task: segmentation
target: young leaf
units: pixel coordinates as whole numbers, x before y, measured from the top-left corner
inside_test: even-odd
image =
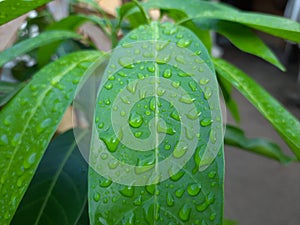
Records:
[[[253,33],[253,31],[246,26],[240,24],[229,22],[224,21],[214,20],[205,19],[196,24],[202,28],[213,29],[227,38],[234,45],[238,48],[243,51],[257,56],[269,62],[277,67],[283,71],[286,69],[280,62],[276,56],[272,51],[258,36]]]
[[[175,9],[180,10],[187,15],[187,20],[195,19],[199,20],[206,19],[215,19],[233,22],[245,25],[250,27],[270,34],[279,37],[296,42],[300,42],[300,24],[296,22],[286,18],[281,17],[249,12],[244,12],[215,3],[198,0],[180,1],[182,0],[151,0],[144,4],[145,7],[150,8],[157,8],[166,10]]]
[[[25,83],[14,83],[2,81],[0,81],[0,107],[4,105],[20,90],[25,86]]]
[[[254,139],[247,138],[242,130],[238,128],[231,125],[227,125],[226,127],[225,138],[225,144],[240,148],[269,158],[274,159],[284,164],[291,162],[293,159],[283,153],[278,145],[265,139],[261,138],[252,138]]]
[[[186,28],[168,23],[161,24],[154,22],[149,25],[144,25],[134,30],[121,40],[118,48],[113,52],[101,81],[100,89],[95,110],[95,124],[93,144],[91,148],[90,157],[91,168],[89,176],[89,207],[91,224],[97,225],[104,224],[213,224],[222,224],[223,204],[223,142],[220,104],[216,76],[208,52],[196,35]],[[202,162],[207,151],[217,158]],[[187,156],[185,151],[190,152],[190,157],[183,162],[179,161]],[[194,146],[184,146],[192,141],[196,141]],[[190,123],[196,126],[191,128]],[[210,145],[215,142],[214,147]],[[214,149],[214,153],[209,151]]]
[[[27,224],[38,225],[50,225],[55,224],[66,225],[73,224],[75,225],[81,216],[87,202],[87,172],[88,168],[86,163],[78,149],[72,130],[70,130],[54,139],[49,145],[25,194],[11,223],[11,225]]]
[[[49,0],[40,0],[30,1],[10,0],[0,1],[0,25],[1,25],[22,15],[36,8],[49,2],[51,1]]]
[[[8,49],[7,49],[0,53],[0,67],[4,65],[7,62],[13,59],[22,54],[24,54],[34,49],[46,44],[57,41],[58,40],[62,40],[68,38],[80,38],[81,36],[76,33],[69,31],[49,31],[41,34],[37,36],[23,41],[18,43],[12,47]]]
[[[80,79],[89,67],[101,54],[100,52],[92,51],[79,52],[65,56],[39,71],[33,78],[0,112],[0,180],[0,191],[1,195],[0,202],[0,224],[6,225],[9,224],[30,182],[39,162],[65,111],[71,102]]]
[[[217,72],[229,82],[255,106],[259,111],[273,126],[282,138],[288,145],[294,153],[299,160],[300,158],[300,122],[289,112],[274,98],[258,84],[243,72],[234,66],[224,60],[220,59],[213,59]]]

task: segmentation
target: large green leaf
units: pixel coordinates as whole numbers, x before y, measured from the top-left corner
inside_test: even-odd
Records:
[[[91,225],[106,224],[215,224],[222,225],[223,205],[223,143],[221,114],[216,75],[207,51],[202,43],[194,33],[183,27],[167,23],[152,23],[149,25],[141,26],[128,34],[120,43],[118,48],[113,52],[102,79],[95,112],[95,124],[93,144],[91,149],[90,158],[91,169],[89,177],[89,207]],[[213,158],[205,160],[205,154],[213,149],[215,153]],[[194,145],[189,145],[191,139],[195,141]],[[190,123],[196,126],[191,128]],[[190,158],[184,158],[190,154]],[[149,151],[140,151],[145,149]]]
[[[213,29],[227,38],[238,48],[243,51],[257,56],[271,63],[276,66],[280,69],[284,71],[285,67],[283,66],[269,47],[265,45],[265,43],[250,29],[246,26],[230,22],[224,21],[212,20],[207,19],[200,21],[197,25],[203,28],[209,29]]]
[[[77,147],[77,146],[72,129],[54,139],[50,144],[45,153],[23,199],[22,200],[14,217],[10,225],[32,224],[30,225],[50,225],[54,224],[67,225],[71,224],[75,225],[81,216],[86,206],[87,200],[87,173],[88,169],[86,161],[83,158]]]
[[[25,86],[25,83],[14,83],[2,81],[0,81],[0,107],[6,104],[17,92]]]
[[[284,164],[292,161],[293,159],[283,153],[278,145],[268,140],[261,138],[247,138],[242,130],[238,128],[231,125],[227,125],[226,127],[225,140],[224,138],[225,144],[240,148],[269,158],[274,159]]]
[[[300,24],[292,20],[277,16],[266,15],[260,13],[244,12],[213,2],[209,2],[198,0],[180,1],[182,0],[151,0],[144,4],[145,7],[150,8],[158,8],[162,9],[167,10],[175,9],[183,11],[187,16],[187,20],[192,19],[215,19],[233,22],[236,23],[243,24],[252,28],[257,29],[270,34],[276,36],[289,40],[297,42],[300,42]]]
[[[300,160],[300,122],[289,112],[274,98],[258,84],[243,72],[234,66],[227,62],[221,59],[213,59],[214,63],[216,67],[217,72],[229,82],[249,100],[260,112],[273,126],[282,138],[288,145],[297,157]]]
[[[4,65],[7,62],[22,54],[26,53],[34,49],[46,44],[57,41],[58,40],[62,40],[68,38],[81,38],[79,37],[81,36],[76,33],[69,31],[49,31],[41,34],[33,38],[28,39],[21,42],[20,42],[12,47],[7,49],[0,53],[0,67]]]
[[[10,0],[5,0],[0,2],[0,25],[5,23],[22,15],[34,9],[51,1],[52,0],[40,0],[30,1]]]
[[[0,180],[0,191],[1,195],[0,202],[0,224],[6,225],[10,222],[30,182],[39,162],[65,111],[71,102],[76,88],[79,81],[88,68],[99,56],[101,52],[91,51],[86,51],[68,55],[60,59],[39,71],[33,78],[0,112]]]

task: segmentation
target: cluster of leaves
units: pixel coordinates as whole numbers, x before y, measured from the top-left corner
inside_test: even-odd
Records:
[[[94,49],[94,45],[76,32],[83,23],[90,22],[101,28],[112,41],[113,47],[117,45],[119,30],[125,34],[130,30],[150,22],[148,11],[152,9],[160,9],[161,14],[173,19],[177,26],[181,25],[193,32],[210,52],[212,44],[209,31],[213,30],[224,36],[242,51],[255,55],[269,62],[280,69],[285,70],[275,55],[251,29],[255,29],[291,41],[300,42],[300,24],[280,17],[255,13],[243,12],[223,4],[197,0],[182,1],[178,0],[150,0],[144,3],[130,2],[118,9],[117,18],[109,19],[98,5],[92,0],[79,1],[94,9],[95,15],[74,13],[59,21],[48,20],[41,34],[33,38],[22,40],[10,48],[0,53],[0,67],[19,56],[25,54],[30,54],[37,63],[34,67],[21,67],[28,75],[19,79],[19,83],[0,82],[0,103],[0,184],[0,224],[88,224],[88,216],[86,211],[87,193],[87,166],[80,156],[71,133],[65,133],[49,144],[66,109],[71,103],[80,79],[85,73],[103,53]],[[300,122],[292,115],[275,99],[258,84],[243,72],[225,60],[216,58],[212,61],[217,72],[217,77],[225,97],[226,104],[235,119],[239,120],[236,104],[231,96],[232,86],[249,100],[270,123],[290,148],[298,161],[300,157]],[[264,139],[248,139],[241,130],[228,124],[225,137],[225,144],[236,146],[257,153],[284,163],[289,162],[294,159],[283,154],[278,145]],[[50,1],[19,1],[11,0],[0,2],[0,25],[42,5]],[[62,45],[70,44],[70,38],[72,43],[71,53],[60,54],[59,49]],[[218,220],[212,224],[222,224],[222,206],[218,211]],[[90,174],[90,183],[98,182],[99,177]],[[90,219],[100,213],[101,207],[96,207]],[[223,168],[218,168],[218,176],[222,184]],[[133,218],[128,218],[123,224],[134,224]],[[115,206],[116,210],[127,211],[120,206]],[[212,214],[204,214],[205,219],[209,220]],[[184,224],[180,219],[175,217],[176,223]],[[93,201],[94,195],[89,195],[89,202]],[[58,59],[51,63],[54,54]],[[222,185],[216,191],[222,193]],[[182,208],[186,213],[189,209]],[[101,194],[105,196],[105,189]],[[221,197],[218,202],[222,204]],[[43,21],[46,16],[41,16]]]

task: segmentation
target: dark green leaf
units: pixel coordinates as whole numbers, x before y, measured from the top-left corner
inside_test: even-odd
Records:
[[[46,44],[57,41],[58,40],[62,40],[68,38],[81,38],[79,37],[81,36],[76,33],[68,31],[50,31],[40,34],[40,35],[33,38],[28,39],[21,42],[8,49],[7,49],[0,53],[0,67],[4,65],[7,62],[15,58],[20,55],[24,54],[34,49]]]
[[[251,102],[259,111],[273,126],[282,138],[288,145],[297,157],[300,160],[300,122],[289,112],[274,98],[265,90],[258,84],[243,72],[234,66],[227,62],[221,59],[213,59],[214,63],[216,67],[217,72],[229,82]]]
[[[5,225],[9,224],[30,182],[40,160],[64,113],[66,109],[72,101],[76,87],[80,79],[89,67],[101,54],[95,51],[88,51],[84,52],[79,52],[65,56],[39,71],[33,78],[0,112],[0,191],[1,195],[0,202],[0,224]]]
[[[257,56],[269,62],[277,67],[283,71],[286,69],[280,62],[276,56],[262,40],[253,33],[253,31],[246,26],[230,22],[214,20],[204,20],[197,24],[203,28],[209,29],[213,29],[227,38],[238,48],[243,51]]]
[[[18,91],[22,89],[25,85],[25,83],[14,83],[2,81],[0,81],[0,107],[6,104],[12,97],[18,93]]]
[[[196,35],[186,28],[168,23],[161,24],[156,22],[142,26],[132,31],[122,40],[112,56],[107,66],[109,70],[104,73],[101,86],[105,86],[98,94],[95,112],[95,121],[94,140],[96,144],[91,146],[90,161],[92,166],[89,177],[89,207],[91,224],[97,225],[104,224],[162,224],[201,224],[214,225],[222,223],[223,212],[223,147],[221,113],[216,76],[208,52]],[[179,143],[189,143],[191,138],[184,130],[193,131],[188,124],[192,119],[199,128],[195,128],[198,134],[193,136],[196,148],[189,159],[183,163],[183,169],[177,160],[185,154],[178,156]],[[220,145],[214,146],[216,157],[213,162],[205,161],[205,170],[199,171],[204,152],[211,147],[210,143],[215,142],[214,131]],[[112,177],[123,179],[127,177],[129,172],[144,178],[128,177],[127,183],[115,181]],[[162,128],[156,121],[155,128],[151,127],[151,121],[155,118],[159,118],[167,124]],[[170,157],[170,165],[159,167],[158,163]],[[115,168],[108,174],[102,175],[101,168]],[[141,179],[151,180],[156,178],[156,182],[144,184],[140,183]],[[145,143],[136,150],[128,144]],[[139,96],[137,101],[125,100],[135,94]],[[109,156],[119,160],[117,164],[110,164]],[[157,140],[162,136],[155,131],[166,134],[160,145]],[[134,86],[136,80],[150,86],[149,90],[140,83]],[[127,164],[135,166],[136,170],[127,170]],[[192,114],[189,108],[193,105],[191,101],[195,103],[195,109]],[[148,147],[152,148],[147,152],[137,151]],[[210,110],[211,102],[214,102],[214,111]],[[97,143],[101,144],[105,150],[98,148]],[[214,128],[212,121],[216,121],[218,125]],[[114,125],[115,121],[120,121],[115,129]],[[213,91],[209,93],[208,82]],[[163,82],[170,82],[168,85],[164,86]],[[124,136],[131,133],[132,138]],[[140,171],[144,168],[148,166],[148,170]],[[133,63],[126,65],[126,60]],[[130,130],[125,129],[130,123]],[[193,70],[190,74],[186,68]],[[118,102],[118,94],[122,95]],[[157,83],[151,79],[158,79]],[[147,145],[145,139],[150,141]],[[162,174],[156,176],[155,172]],[[182,108],[177,106],[182,103]],[[180,169],[175,172],[175,167]],[[165,179],[160,178],[166,175]],[[189,56],[193,57],[190,61]]]
[[[242,130],[238,128],[231,125],[227,125],[226,127],[225,138],[225,144],[240,148],[269,158],[274,159],[280,162],[285,164],[292,161],[293,159],[283,153],[278,145],[272,142],[262,138],[247,138]]]
[[[76,224],[85,209],[87,201],[87,173],[88,167],[77,147],[77,146],[72,129],[54,139],[50,144],[47,149],[29,186],[27,191],[24,196],[12,221],[11,225],[31,224],[32,225],[50,225],[54,224],[65,225]],[[89,217],[85,215],[87,219]]]
[[[232,91],[232,85],[226,80],[221,76],[220,77],[217,73],[218,77],[218,82],[222,92],[226,105],[230,112],[234,120],[238,123],[240,122],[240,117],[237,103],[235,101],[232,97],[231,93]]]
[[[0,25],[5,23],[18,17],[34,9],[47,3],[51,1],[52,0],[39,0],[29,1],[11,0],[0,1]]]
[[[217,3],[198,0],[191,0],[187,1],[177,0],[151,0],[144,4],[145,7],[150,8],[158,8],[167,10],[174,9],[180,10],[184,12],[187,16],[187,20],[192,19],[216,19],[221,20],[228,21],[245,25],[282,38],[296,42],[300,42],[300,24],[296,22],[289,19],[277,16],[265,15],[266,14],[247,12],[243,12]]]

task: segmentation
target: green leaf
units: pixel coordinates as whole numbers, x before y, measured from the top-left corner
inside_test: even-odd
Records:
[[[143,25],[129,33],[121,42],[113,53],[107,66],[107,70],[101,78],[102,84],[97,99],[97,106],[95,110],[95,126],[90,155],[91,170],[89,176],[89,207],[91,224],[97,225],[104,224],[208,224],[222,224],[223,216],[223,148],[221,112],[216,76],[208,52],[196,35],[186,28],[168,23],[163,24],[154,22],[149,25]],[[206,158],[205,154],[214,149],[215,159],[201,161]],[[190,158],[181,162],[186,156],[185,150],[191,152]],[[196,141],[194,146],[184,146],[192,140]],[[160,118],[152,126],[154,119]],[[130,98],[135,95],[139,100]],[[212,149],[211,143],[216,143]],[[187,135],[186,130],[192,133]],[[195,128],[189,125],[194,124]]]
[[[49,2],[51,1],[49,0],[40,0],[30,1],[10,0],[0,1],[0,25],[1,25],[10,21],[32,10]]]
[[[225,144],[240,148],[269,158],[274,159],[284,164],[291,162],[293,159],[290,157],[284,154],[278,145],[272,142],[262,138],[247,138],[242,130],[238,128],[231,125],[227,125],[226,127],[225,138]]]
[[[15,58],[20,55],[24,54],[34,49],[46,44],[57,41],[58,40],[62,40],[68,38],[81,38],[79,37],[81,36],[76,33],[68,31],[49,31],[41,34],[35,37],[22,41],[10,48],[5,50],[4,51],[0,53],[0,67],[4,65],[7,62]]]
[[[95,51],[87,51],[85,52],[79,52],[65,56],[39,71],[33,78],[0,112],[0,191],[1,195],[0,202],[0,224],[7,225],[12,218],[30,182],[40,160],[64,113],[66,109],[70,104],[74,95],[75,90],[80,79],[89,67],[101,54]]]
[[[224,225],[237,225],[239,224],[235,221],[227,219],[224,219],[223,224]]]
[[[45,29],[48,31],[59,30],[63,32],[67,32],[67,31],[71,32],[75,32],[80,26],[87,22],[92,22],[100,26],[104,32],[106,31],[105,26],[104,20],[96,16],[90,15],[71,15],[67,17],[50,25]],[[37,58],[39,66],[41,67],[47,64],[50,60],[52,55],[55,53],[57,49],[63,42],[66,38],[61,38],[63,39],[58,40],[46,45],[42,46],[38,49]],[[108,32],[106,34],[109,36]]]
[[[298,159],[300,159],[300,122],[289,112],[274,98],[265,90],[258,84],[243,72],[234,66],[227,62],[221,59],[213,59],[214,63],[216,67],[217,72],[229,82],[255,106],[258,110],[272,125],[282,138],[292,150]]]
[[[0,81],[0,107],[4,105],[14,96],[25,86],[25,83],[14,83],[2,81]]]
[[[78,149],[72,130],[70,130],[54,139],[49,145],[25,194],[11,223],[11,225],[27,224],[38,225],[47,225],[58,224],[63,225],[76,224],[85,209],[87,201],[87,177],[88,166]]]
[[[244,12],[216,3],[197,0],[182,1],[180,0],[151,0],[144,4],[145,7],[150,8],[158,8],[166,10],[175,9],[183,11],[187,16],[187,20],[195,19],[199,20],[206,19],[215,19],[227,21],[242,24],[247,26],[270,34],[279,37],[296,42],[300,42],[300,24],[296,22],[286,18],[278,16],[274,16],[258,13]]]
[[[232,97],[231,93],[232,91],[232,86],[230,83],[217,73],[219,86],[220,86],[226,105],[230,112],[234,120],[238,123],[240,122],[240,117],[237,103],[236,102]]]
[[[276,56],[271,50],[257,35],[253,33],[253,31],[246,26],[230,22],[214,20],[204,20],[197,24],[197,25],[203,28],[209,29],[213,29],[227,38],[234,45],[238,48],[243,51],[257,56],[269,62],[277,67],[283,71],[286,69],[280,62]]]

